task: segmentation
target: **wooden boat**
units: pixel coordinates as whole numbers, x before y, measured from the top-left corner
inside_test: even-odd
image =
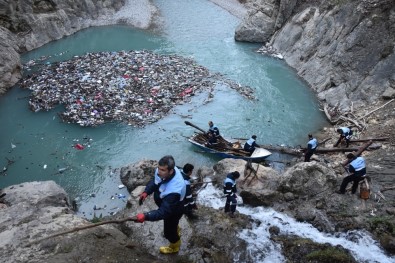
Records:
[[[203,152],[212,153],[221,158],[225,158],[242,159],[249,161],[255,162],[259,162],[264,160],[271,155],[271,152],[263,148],[256,148],[254,152],[251,154],[247,151],[243,150],[243,147],[246,140],[228,140],[220,137],[217,143],[209,146],[207,145],[208,139],[207,135],[204,133],[196,133],[188,139],[189,142],[196,146],[200,148]]]

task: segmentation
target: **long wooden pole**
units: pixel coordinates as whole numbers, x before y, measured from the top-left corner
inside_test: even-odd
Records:
[[[197,129],[204,133],[206,133],[206,131],[195,125],[188,121],[183,122],[187,125],[188,125]]]
[[[370,141],[368,142],[359,148],[357,152],[353,154],[356,156],[360,156],[364,150],[366,150],[372,143],[372,141]],[[341,164],[344,166],[345,166],[353,160],[346,159],[348,160],[346,160]]]
[[[375,138],[361,139],[350,140],[350,142],[361,142],[376,141],[384,141],[389,140],[389,137],[383,137],[379,138]]]
[[[34,244],[39,243],[44,240],[71,233],[99,226],[106,224],[118,224],[123,223],[127,221],[135,221],[131,218],[125,218],[123,219],[117,220],[113,220],[105,221],[89,225],[80,226],[73,228],[73,229],[61,232],[42,238],[31,242],[26,245],[26,247],[30,246]]]

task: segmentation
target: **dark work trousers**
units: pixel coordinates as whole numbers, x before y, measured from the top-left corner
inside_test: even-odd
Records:
[[[310,162],[310,159],[313,154],[314,154],[315,150],[316,149],[308,149],[305,154],[305,158],[304,161],[306,162]]]
[[[340,191],[343,195],[345,193],[348,183],[353,182],[352,190],[352,194],[354,194],[356,191],[358,187],[358,183],[364,179],[366,177],[359,175],[352,174],[348,176],[347,176],[344,178],[340,187]]]
[[[181,213],[177,214],[175,214],[166,219],[163,220],[164,224],[164,234],[165,238],[169,240],[172,243],[176,243],[180,238],[180,237],[177,232],[177,227],[181,218],[183,214]]]
[[[225,212],[229,212],[234,213],[236,209],[237,204],[237,200],[235,196],[235,195],[231,194],[233,195],[227,196],[225,207]]]

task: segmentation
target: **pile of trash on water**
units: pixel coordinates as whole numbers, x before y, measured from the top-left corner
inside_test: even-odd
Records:
[[[216,83],[221,82],[226,84],[248,98],[253,99],[253,92],[251,88],[245,87],[228,80],[221,79],[219,74],[210,74],[208,70],[191,59],[173,55],[161,55],[148,51],[122,51],[118,52],[110,52],[88,53],[82,56],[76,56],[68,61],[53,63],[46,62],[40,71],[27,76],[20,82],[21,88],[27,88],[33,91],[29,102],[31,110],[36,112],[42,110],[49,110],[60,104],[64,105],[65,111],[59,114],[64,122],[77,123],[82,126],[94,126],[113,121],[122,121],[134,126],[142,126],[146,124],[155,122],[164,116],[176,105],[187,101],[196,93],[214,87]],[[34,66],[34,61],[29,61],[24,67]]]

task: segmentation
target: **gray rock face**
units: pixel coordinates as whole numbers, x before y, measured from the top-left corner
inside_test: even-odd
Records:
[[[0,87],[0,94],[5,92],[8,88],[15,84],[21,77],[21,64],[19,60],[19,55],[14,48],[14,44],[16,43],[16,39],[12,33],[5,29],[0,27]]]
[[[52,41],[74,33],[84,28],[105,24],[113,23],[111,16],[124,5],[125,0],[113,0],[97,1],[85,0],[81,1],[63,0],[48,0],[34,1],[30,0],[16,1],[12,1],[0,0],[0,93],[4,93],[6,89],[14,85],[21,78],[21,66],[18,54],[31,50]]]
[[[241,41],[260,42],[269,41],[271,45],[281,53],[288,64],[297,70],[297,72],[318,94],[319,99],[333,106],[338,106],[342,109],[348,109],[353,101],[354,106],[366,102],[370,102],[380,98],[389,87],[393,87],[395,76],[392,70],[395,66],[394,44],[395,36],[395,6],[393,1],[366,0],[362,1],[341,1],[336,4],[325,1],[316,1],[309,3],[302,1],[285,1],[255,0],[250,7],[249,15],[236,30],[236,39]]]

